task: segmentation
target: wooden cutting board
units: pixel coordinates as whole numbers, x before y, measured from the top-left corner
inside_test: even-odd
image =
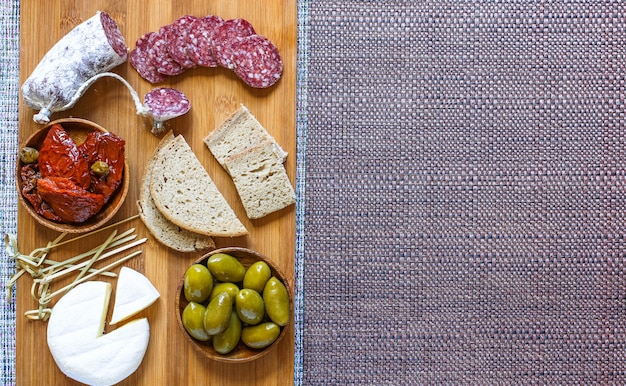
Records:
[[[250,231],[249,236],[231,239],[215,239],[218,246],[245,246],[256,250],[272,258],[286,274],[293,290],[295,235],[295,206],[258,220],[248,220],[232,182],[204,145],[201,139],[243,102],[289,154],[285,165],[291,180],[295,185],[296,136],[295,125],[296,87],[296,0],[259,0],[254,2],[238,0],[141,1],[103,0],[48,1],[22,0],[21,5],[20,86],[51,46],[76,25],[102,10],[108,12],[117,22],[129,48],[133,48],[137,39],[149,31],[155,31],[185,14],[200,16],[214,14],[225,18],[246,18],[259,33],[271,39],[280,50],[284,63],[284,73],[279,83],[266,90],[248,88],[229,70],[197,67],[156,86],[142,79],[127,62],[113,70],[128,80],[141,97],[151,89],[162,85],[182,90],[191,100],[192,108],[189,113],[168,123],[174,133],[183,135],[238,216]],[[294,328],[292,319],[287,335],[273,351],[254,362],[234,365],[212,361],[200,355],[188,343],[177,325],[174,307],[177,286],[186,269],[199,255],[192,253],[178,253],[163,246],[153,239],[139,219],[118,227],[121,232],[133,226],[140,237],[147,237],[149,241],[137,248],[142,254],[125,264],[146,275],[160,292],[160,300],[141,314],[148,317],[151,330],[149,348],[139,369],[122,384],[127,385],[284,385],[293,383],[294,359]],[[151,121],[137,115],[128,91],[119,81],[98,80],[71,110],[53,115],[52,119],[72,116],[92,120],[124,138],[131,176],[131,187],[124,205],[113,221],[123,220],[137,213],[135,202],[139,195],[139,184],[146,162],[161,138],[150,133]],[[46,344],[46,322],[27,320],[22,314],[38,306],[30,294],[32,279],[23,276],[17,284],[17,384],[22,385],[55,385],[78,384],[63,375],[56,366]],[[38,225],[20,205],[18,209],[18,242],[20,251],[25,254],[55,238],[59,235]],[[110,232],[106,231],[94,237],[65,246],[50,257],[61,260],[84,251],[104,241]],[[19,134],[20,145],[39,127],[31,118],[35,112],[24,104],[20,93]]]

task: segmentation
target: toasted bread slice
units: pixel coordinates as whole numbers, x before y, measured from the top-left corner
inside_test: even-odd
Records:
[[[203,140],[206,145],[223,168],[229,171],[225,163],[226,159],[258,145],[264,141],[271,140],[281,163],[285,161],[287,154],[278,144],[275,140],[245,106],[241,105],[241,107],[236,111]]]
[[[179,135],[165,145],[159,153],[158,161],[153,165],[150,193],[157,208],[168,220],[184,229],[192,232],[214,237],[234,237],[248,234],[247,230],[233,211],[185,140],[183,136]]]
[[[280,154],[276,154],[274,142],[269,139],[260,144],[226,159],[225,163],[232,178],[248,217],[252,219],[260,218],[284,208],[295,203],[295,193],[282,162]]]
[[[214,249],[215,245],[214,241],[211,237],[188,231],[176,225],[163,216],[154,203],[150,191],[150,184],[152,176],[152,172],[154,164],[159,157],[159,151],[166,145],[174,139],[173,133],[170,133],[163,138],[146,166],[140,188],[140,196],[137,205],[140,217],[154,238],[166,246],[180,252],[192,252],[210,249]]]

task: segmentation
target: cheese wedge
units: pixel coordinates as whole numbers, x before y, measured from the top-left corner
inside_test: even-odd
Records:
[[[50,351],[60,370],[71,379],[90,385],[110,385],[118,383],[136,371],[142,361],[148,346],[150,332],[148,320],[143,318],[132,321],[106,334],[103,333],[111,292],[111,283],[99,281],[88,281],[75,287],[61,298],[53,308],[47,327],[47,340]]]
[[[110,324],[112,325],[128,319],[151,305],[160,297],[159,293],[149,280],[149,279],[140,273],[128,267],[122,267],[119,274],[116,287],[114,307]]]

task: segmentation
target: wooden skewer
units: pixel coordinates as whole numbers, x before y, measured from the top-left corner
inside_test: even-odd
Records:
[[[31,288],[31,295],[39,301],[39,309],[26,311],[25,316],[30,319],[37,320],[48,320],[52,309],[45,307],[53,297],[63,292],[67,292],[75,286],[98,275],[118,276],[109,270],[142,253],[142,251],[136,251],[100,269],[91,268],[94,263],[146,242],[146,238],[131,242],[136,239],[133,228],[117,236],[116,230],[100,246],[61,262],[51,260],[47,258],[48,253],[55,248],[111,228],[138,218],[139,214],[128,218],[71,239],[63,241],[68,233],[63,233],[44,247],[35,249],[28,255],[21,254],[17,248],[17,240],[14,235],[5,234],[5,242],[8,254],[16,261],[18,271],[5,283],[7,300],[12,298],[13,287],[19,278],[25,273],[29,273],[34,279]],[[80,273],[72,283],[60,289],[50,293],[49,288],[52,280],[80,269]],[[73,264],[90,255],[91,258],[78,264]],[[103,252],[112,248],[116,248],[105,253]]]
[[[148,238],[143,238],[134,242],[101,255],[99,257],[96,261],[100,261],[131,248],[142,244],[146,242]],[[84,263],[76,264],[69,268],[58,271],[53,274],[47,275],[44,280],[50,281],[62,276],[68,273],[75,271],[84,267],[88,262],[82,262]],[[101,270],[96,270],[96,272],[101,272]]]
[[[71,264],[95,253],[99,248],[95,248],[91,250],[78,255],[60,262],[55,262],[49,266],[43,269],[42,272],[53,271],[59,267],[65,267]],[[116,237],[107,247],[107,249],[112,248],[119,245],[129,241],[133,240],[138,236],[134,235],[128,237],[124,237],[126,236],[134,231],[134,229],[125,232]]]
[[[98,272],[93,273],[83,277],[64,287],[40,299],[40,304],[47,304],[50,300],[50,299],[59,294],[71,290],[75,286],[94,277]],[[117,266],[138,255],[142,253],[142,251],[137,251],[126,256],[121,259],[114,262],[101,269],[103,270],[108,270]]]
[[[80,271],[76,279],[77,280],[78,280],[83,277],[96,260],[97,260],[104,250],[111,242],[114,238],[116,236],[117,232],[118,231],[114,230],[104,243],[99,247],[90,260],[86,262],[86,264]]]

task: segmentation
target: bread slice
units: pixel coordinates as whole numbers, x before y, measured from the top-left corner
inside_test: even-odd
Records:
[[[282,162],[280,154],[276,154],[274,142],[270,140],[266,140],[258,145],[226,159],[225,163],[241,199],[247,215],[251,219],[256,219],[277,211],[295,203],[295,193]]]
[[[156,207],[168,220],[179,226],[192,232],[215,237],[234,237],[248,234],[247,230],[237,217],[183,137],[179,134],[159,152],[158,160],[153,166],[150,192]]]
[[[236,111],[211,133],[203,139],[204,142],[221,166],[228,170],[225,164],[226,159],[268,140],[272,141],[275,147],[275,151],[278,155],[281,163],[285,161],[287,154],[277,143],[275,140],[245,106],[241,105],[239,109]]]
[[[178,226],[168,220],[161,213],[155,205],[150,194],[150,186],[153,167],[159,158],[159,151],[175,138],[170,131],[169,135],[164,136],[147,165],[141,182],[139,199],[136,203],[140,217],[154,238],[166,246],[180,252],[192,252],[216,248],[214,241],[211,237],[188,231]]]

